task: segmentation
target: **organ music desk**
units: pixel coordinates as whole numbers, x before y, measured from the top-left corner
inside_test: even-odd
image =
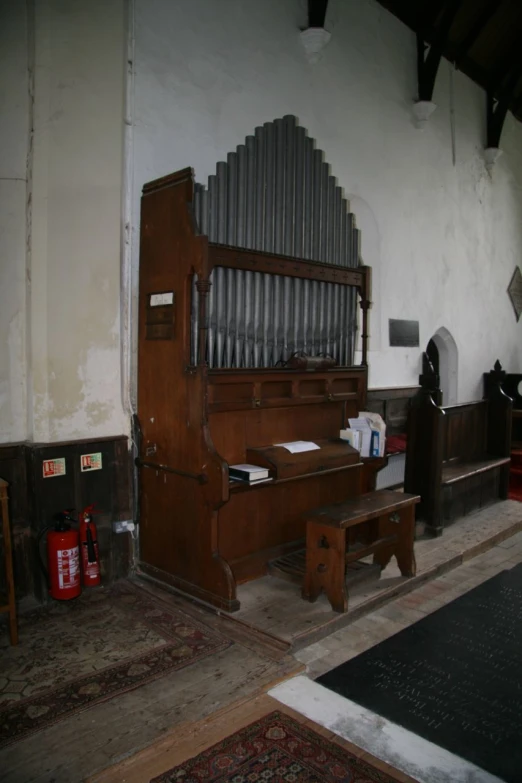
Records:
[[[209,240],[198,225],[195,190],[191,168],[145,185],[141,213],[138,415],[140,427],[140,571],[227,611],[238,610],[237,585],[265,575],[271,559],[304,548],[305,515],[314,508],[344,501],[372,488],[375,471],[384,465],[382,460],[360,460],[359,453],[339,438],[339,430],[365,406],[367,385],[367,315],[370,304],[370,268],[359,265],[358,234],[352,222],[336,221],[345,233],[329,262],[232,246]],[[314,371],[290,369],[284,360],[295,350],[335,356],[337,367]],[[271,480],[254,486],[229,480],[228,465],[246,462],[269,466]],[[362,364],[353,365],[357,295],[362,309]],[[305,439],[317,442],[321,449],[293,455],[273,444]]]

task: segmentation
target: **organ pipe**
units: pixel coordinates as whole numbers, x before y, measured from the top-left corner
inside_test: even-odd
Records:
[[[207,186],[195,184],[193,211],[198,230],[213,242],[347,267],[359,266],[360,237],[347,201],[323,156],[292,115],[258,127],[224,162],[217,163],[216,174],[209,176]],[[349,286],[218,267],[211,272],[211,290],[208,298],[206,359],[210,368],[269,367],[285,361],[297,350],[311,354],[328,353],[342,366],[353,364],[356,332],[356,291]],[[191,362],[196,365],[198,353],[198,297],[194,278],[192,291]]]

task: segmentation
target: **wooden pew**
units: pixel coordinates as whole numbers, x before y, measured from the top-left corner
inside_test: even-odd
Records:
[[[512,449],[522,449],[522,373],[509,373],[504,371],[498,359],[494,365],[493,370],[484,374],[483,378],[484,386],[484,395],[486,397],[491,386],[499,382],[502,389],[513,401],[512,420],[512,436],[511,445]]]
[[[442,407],[436,403],[439,398],[436,377],[426,370],[420,377],[421,388],[412,400],[408,420],[407,450],[404,488],[406,492],[421,495],[421,501],[417,508],[417,518],[426,522],[435,536],[441,535],[444,527],[458,518],[499,499],[507,499],[511,440],[511,422],[512,400],[502,390],[499,383],[491,384],[486,398],[480,401]]]

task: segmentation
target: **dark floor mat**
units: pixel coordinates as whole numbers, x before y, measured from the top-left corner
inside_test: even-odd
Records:
[[[522,565],[502,572],[404,630],[317,679],[320,684],[469,761],[509,783],[522,783]]]

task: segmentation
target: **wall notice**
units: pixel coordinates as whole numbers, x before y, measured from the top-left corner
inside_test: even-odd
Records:
[[[54,458],[54,459],[43,460],[43,477],[46,478],[65,475],[66,473],[66,469],[65,458]]]
[[[96,470],[102,470],[102,453],[96,453],[81,455],[81,472],[91,471]]]

